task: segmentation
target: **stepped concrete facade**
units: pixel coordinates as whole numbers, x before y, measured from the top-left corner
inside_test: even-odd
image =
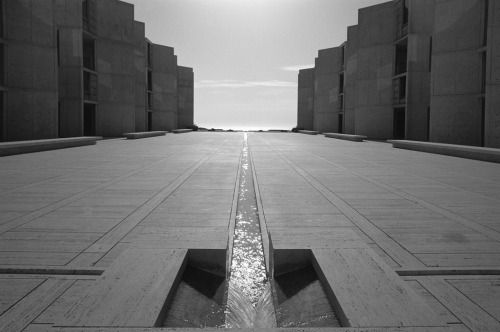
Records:
[[[345,49],[343,69],[329,78],[324,78],[320,86],[334,86],[338,81],[343,81],[343,116],[315,119],[316,114],[325,114],[325,110],[336,112],[331,105],[320,103],[314,106],[313,123],[329,121],[320,128],[311,128],[319,131],[329,130],[367,136],[372,139],[402,139],[492,147],[500,147],[499,102],[497,71],[498,51],[494,45],[498,31],[498,1],[475,0],[471,1],[395,0],[358,10],[358,24],[347,28],[347,41],[342,45]],[[336,66],[336,60],[329,59],[330,66]],[[322,63],[317,71],[324,71]],[[345,123],[339,125],[339,118]],[[314,94],[324,94],[320,91]]]
[[[339,101],[338,95],[340,86],[339,73],[342,67],[343,51],[342,46],[318,51],[318,56],[315,60],[314,77],[314,118],[313,122],[315,131],[325,132],[336,131],[338,127]]]
[[[1,52],[4,70],[1,84],[0,141],[8,141],[81,136],[93,136],[118,137],[127,132],[153,130],[170,130],[180,128],[177,122],[177,60],[172,47],[154,45],[157,54],[150,63],[144,23],[134,21],[134,5],[125,2],[114,0],[6,1],[0,3],[3,12]],[[185,103],[183,113],[193,113],[193,103]],[[182,128],[193,125],[192,115],[182,122]],[[193,93],[185,90],[193,89],[193,85],[184,87],[184,94]]]
[[[500,79],[498,68],[499,62],[498,57],[500,53],[496,41],[499,35],[498,20],[500,13],[500,8],[497,1],[436,1],[436,17],[434,29],[432,75],[432,89],[431,108],[441,112],[431,112],[431,140],[447,143],[453,143],[469,145],[483,145],[491,147],[500,147],[500,118],[498,86]],[[450,18],[445,23],[442,18],[446,16]]]

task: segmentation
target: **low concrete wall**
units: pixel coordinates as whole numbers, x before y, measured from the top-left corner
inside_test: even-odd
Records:
[[[402,140],[388,140],[387,143],[392,143],[394,148],[398,148],[418,151],[464,158],[484,161],[500,163],[500,149],[469,146],[426,142]]]
[[[190,132],[193,130],[191,129],[176,129],[174,130],[171,131],[175,134],[178,134]]]
[[[142,132],[126,133],[122,134],[128,139],[138,139],[145,138],[149,137],[162,136],[166,135],[167,131],[150,131],[148,132]]]
[[[358,135],[343,134],[335,133],[324,133],[325,137],[339,139],[347,140],[351,141],[362,142],[367,138],[366,136]]]
[[[90,145],[95,145],[98,139],[99,141],[103,137],[72,137],[70,138],[49,139],[41,140],[20,141],[0,143],[0,156],[5,156],[29,153],[52,150],[76,147]]]
[[[304,134],[312,135],[316,135],[320,133],[319,131],[314,131],[304,130],[300,130],[297,132]]]

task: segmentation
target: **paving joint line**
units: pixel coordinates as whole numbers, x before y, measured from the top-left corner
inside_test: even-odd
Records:
[[[500,233],[469,219],[424,200],[407,193],[399,189],[383,183],[379,181],[346,168],[306,150],[301,150],[339,168],[363,179],[377,186],[387,190],[405,199],[413,202],[425,208],[460,224],[470,229],[478,232],[485,236],[497,241],[500,241]],[[383,167],[385,167],[375,163],[370,163]]]
[[[57,176],[37,182],[33,183],[23,186],[15,188],[0,192],[0,197],[10,193],[40,185],[53,181],[57,179],[62,179],[76,175],[85,172],[89,170],[94,170],[102,167],[111,165],[115,163],[120,163],[126,161],[124,160],[132,159],[135,157],[126,157],[128,158],[123,158],[115,161],[107,162],[101,165],[83,169],[65,174]],[[51,166],[47,166],[40,169],[49,168]],[[21,174],[25,172],[20,172],[15,174]],[[32,171],[34,170],[29,170]]]
[[[427,267],[424,263],[391,237],[362,215],[355,209],[348,204],[308,173],[283,154],[280,153],[281,157],[300,175],[326,198],[332,204],[337,208],[378,246],[394,261],[401,266],[416,266]],[[378,232],[379,236],[374,236],[373,231]],[[383,241],[376,241],[378,237]],[[367,227],[373,228],[369,231]],[[388,241],[390,243],[383,243]]]
[[[42,216],[74,202],[90,195],[91,194],[125,179],[145,170],[152,168],[161,163],[173,158],[194,148],[193,147],[174,154],[151,164],[129,172],[118,177],[107,181],[91,188],[85,190],[77,194],[70,196],[55,203],[50,204],[44,207],[15,218],[0,225],[0,234],[2,234]]]
[[[372,223],[353,208],[347,203],[322,184],[306,171],[296,164],[289,158],[284,153],[276,151],[274,147],[260,137],[271,149],[273,152],[279,156],[303,178],[320,193],[332,204],[342,212],[347,218],[379,247],[396,263],[401,266],[423,267],[427,267],[422,261],[412,254],[387,234]],[[371,230],[379,233],[379,238],[383,241],[377,241],[372,232],[367,233],[367,227],[373,228]]]
[[[159,192],[129,215],[125,218],[117,225],[110,230],[105,235],[98,239],[80,254],[87,253],[106,253],[110,250],[126,237],[145,218],[159,205],[164,201],[205,163],[209,160],[226,144],[228,140],[226,140],[213,151],[196,162],[185,171],[172,181]]]

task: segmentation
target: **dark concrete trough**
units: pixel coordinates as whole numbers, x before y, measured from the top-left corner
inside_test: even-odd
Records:
[[[438,143],[404,140],[388,140],[387,143],[392,143],[394,148],[398,148],[445,155],[490,162],[500,163],[500,149],[469,146]]]
[[[142,132],[126,133],[122,134],[128,139],[138,139],[152,137],[158,136],[162,136],[166,135],[167,131],[150,131],[148,132]]]
[[[94,136],[92,137],[80,137],[60,138],[54,139],[34,140],[26,141],[8,142],[0,143],[0,156],[5,156],[14,155],[37,152],[84,146],[91,145],[95,145],[97,141],[103,138],[98,136]]]
[[[338,139],[347,140],[351,141],[362,142],[367,138],[366,136],[358,135],[345,134],[335,133],[324,133],[325,137]]]

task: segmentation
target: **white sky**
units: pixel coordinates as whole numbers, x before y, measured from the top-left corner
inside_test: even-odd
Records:
[[[318,50],[338,46],[346,40],[347,26],[357,24],[357,9],[386,1],[376,0],[124,0],[135,5],[135,19],[146,23],[146,35],[152,42],[174,47],[179,65],[193,67],[195,80],[194,100],[195,122],[198,126],[230,129],[291,129],[297,123],[297,67],[312,67]]]

